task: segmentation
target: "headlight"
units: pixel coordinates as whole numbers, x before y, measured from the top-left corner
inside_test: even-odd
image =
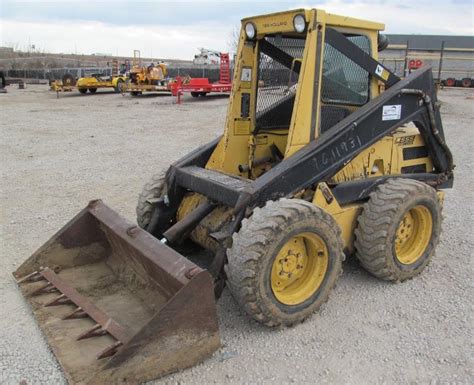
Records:
[[[294,17],[293,22],[294,28],[296,32],[300,33],[304,32],[304,31],[306,27],[306,22],[304,16],[305,15],[299,14]]]
[[[256,29],[254,24],[250,22],[248,22],[245,26],[245,31],[247,38],[251,40],[255,38],[256,34]]]

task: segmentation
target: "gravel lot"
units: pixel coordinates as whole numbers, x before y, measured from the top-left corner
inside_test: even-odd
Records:
[[[384,384],[467,384],[473,382],[472,338],[472,274],[474,177],[473,90],[449,89],[440,92],[446,134],[457,164],[455,189],[447,191],[444,212],[443,234],[435,257],[422,276],[403,284],[381,282],[365,273],[351,257],[344,264],[345,271],[328,303],[308,321],[291,329],[269,330],[252,321],[239,309],[226,289],[217,306],[223,346],[214,356],[198,366],[155,382],[172,384],[209,383],[279,383]],[[137,194],[150,176],[198,145],[209,141],[222,131],[228,98],[193,99],[186,96],[184,105],[175,105],[173,97],[163,96],[134,98],[102,93],[91,96],[63,95],[58,99],[43,86],[29,86],[25,91],[10,86],[7,94],[0,94],[1,132],[1,207],[0,308],[0,384],[17,384],[24,379],[30,384],[64,383],[64,379],[10,273],[91,199],[99,197],[125,217],[133,220]]]

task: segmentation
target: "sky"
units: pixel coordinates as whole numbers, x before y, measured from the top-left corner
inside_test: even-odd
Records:
[[[294,1],[278,0],[243,0],[239,1],[213,0],[202,1],[194,0],[116,0],[89,1],[66,0],[60,1],[34,0],[26,1],[0,0],[0,46],[8,46],[23,50],[34,45],[36,50],[44,52],[89,54],[100,53],[124,56],[132,56],[134,48],[140,50],[142,57],[192,59],[200,47],[221,51],[230,51],[233,32],[240,27],[240,19],[249,16],[304,7],[308,8],[317,7],[333,13],[385,23],[387,33],[401,33],[467,35],[474,35],[474,0],[345,0]]]

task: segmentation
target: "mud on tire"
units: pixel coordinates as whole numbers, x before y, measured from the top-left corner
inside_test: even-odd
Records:
[[[139,194],[137,206],[136,205],[137,223],[141,228],[146,229],[150,222],[153,210],[153,206],[152,202],[156,199],[161,197],[164,187],[165,179],[164,174],[159,174],[152,177],[150,181],[144,185],[142,192]]]
[[[358,219],[358,226],[355,231],[355,240],[356,256],[367,271],[380,279],[399,282],[412,278],[421,272],[429,264],[438,242],[441,228],[441,207],[435,189],[422,182],[399,178],[388,180],[371,193],[369,201],[364,204],[363,211]],[[402,264],[396,254],[395,242],[397,230],[406,213],[418,206],[422,206],[428,209],[432,219],[432,230],[428,245],[418,259],[410,264]]]
[[[228,263],[225,267],[229,288],[234,298],[249,315],[257,321],[268,326],[290,326],[304,320],[320,307],[327,300],[336,280],[342,271],[342,262],[344,258],[341,234],[339,227],[332,217],[323,210],[306,201],[294,199],[282,199],[278,201],[270,201],[262,208],[256,208],[251,217],[242,221],[241,230],[233,235],[233,246],[227,250]],[[323,280],[316,292],[309,298],[300,304],[289,306],[278,301],[272,290],[270,282],[272,264],[282,246],[286,241],[303,232],[313,232],[325,241],[328,252],[328,266]]]

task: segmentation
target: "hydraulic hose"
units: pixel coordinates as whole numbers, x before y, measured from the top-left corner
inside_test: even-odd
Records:
[[[447,158],[448,162],[448,173],[451,173],[454,168],[453,157],[451,152],[445,141],[441,136],[438,128],[436,122],[435,113],[432,101],[430,96],[423,91],[418,89],[403,89],[399,92],[403,95],[416,95],[420,97],[423,101],[427,108],[429,118],[430,122],[430,129],[433,135],[443,150]]]

